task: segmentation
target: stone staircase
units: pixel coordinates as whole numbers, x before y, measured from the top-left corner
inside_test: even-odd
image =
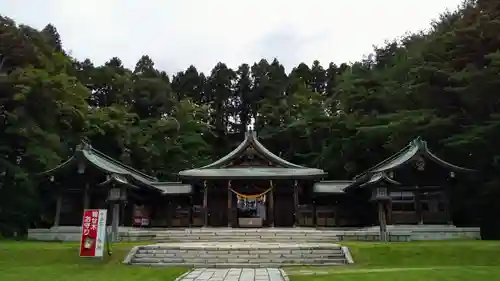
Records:
[[[231,242],[192,242],[188,243],[160,243],[151,245],[134,247],[123,263],[150,266],[187,266],[208,268],[212,267],[223,268],[238,268],[275,267],[303,265],[344,265],[353,262],[346,247],[329,243],[297,243]]]
[[[281,229],[277,228],[257,229],[209,229],[197,229],[171,230],[150,232],[153,241],[158,242],[246,242],[265,242],[288,243],[318,242],[332,243],[340,241],[336,233],[328,230],[304,229]]]

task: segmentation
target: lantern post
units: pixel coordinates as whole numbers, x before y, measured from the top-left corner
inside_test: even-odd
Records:
[[[385,206],[387,202],[387,201],[391,199],[388,195],[387,188],[386,186],[379,186],[375,188],[374,188],[372,192],[372,200],[377,202],[378,212],[378,216],[380,231],[379,230],[380,236],[380,241],[385,242],[389,241],[388,240],[387,226],[386,215],[386,210]]]
[[[109,191],[108,197],[108,201],[112,207],[112,215],[111,236],[113,242],[118,242],[119,238],[119,234],[120,212],[120,205],[125,203],[127,197],[126,190],[124,186],[118,187],[113,184]]]

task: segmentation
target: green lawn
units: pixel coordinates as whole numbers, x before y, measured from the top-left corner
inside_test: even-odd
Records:
[[[336,267],[297,267],[286,269],[292,281],[324,281],[329,280],[352,281],[366,281],[370,280],[385,281],[405,280],[410,281],[432,281],[463,280],[484,281],[500,280],[500,242],[474,241],[448,241],[442,242],[380,243],[345,243],[350,249],[355,261],[355,265]],[[188,269],[182,268],[151,268],[131,266],[120,264],[123,259],[134,244],[124,243],[113,246],[113,256],[104,261],[78,258],[78,243],[36,242],[14,242],[0,241],[0,281],[8,280],[25,281],[60,281],[64,280],[79,281],[154,281],[158,280],[165,281],[173,280]],[[315,273],[315,275],[304,275],[309,273]]]
[[[121,244],[113,245],[113,256],[103,261],[78,257],[78,243],[38,242],[14,242],[0,241],[0,281],[7,281],[13,280],[18,281],[61,281],[65,280],[78,281],[166,281],[173,280],[187,270],[183,268],[149,268],[125,265],[121,264],[128,251],[132,248],[133,244]]]
[[[321,281],[332,280],[349,281],[353,280],[360,281],[367,281],[371,280],[384,281],[402,280],[411,281],[417,280],[427,281],[466,280],[483,281],[500,280],[500,242],[482,241],[433,241],[431,242],[387,243],[342,243],[349,247],[355,261],[355,265],[340,267],[292,268],[286,269],[292,281]]]

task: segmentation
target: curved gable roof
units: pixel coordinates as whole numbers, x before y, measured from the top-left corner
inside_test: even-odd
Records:
[[[441,166],[454,171],[461,172],[476,172],[477,170],[461,167],[450,163],[440,158],[434,154],[429,150],[426,142],[419,137],[411,141],[408,145],[398,152],[386,159],[376,165],[368,170],[358,175],[354,178],[355,180],[360,178],[368,174],[372,174],[371,175],[385,172],[396,168],[407,163],[412,160],[415,156],[420,155],[436,163]]]
[[[245,136],[245,139],[232,151],[223,157],[208,165],[198,168],[180,171],[178,175],[182,178],[215,179],[247,178],[260,179],[291,179],[314,178],[323,178],[326,174],[322,169],[310,168],[292,163],[281,158],[270,151],[261,143],[258,140],[255,131],[248,131]],[[226,167],[229,163],[245,154],[250,147],[267,160],[277,165],[279,167],[263,167],[259,166],[239,167]]]
[[[198,168],[199,169],[207,169],[220,168],[244,154],[248,147],[253,147],[258,152],[270,161],[279,165],[285,168],[306,168],[306,167],[289,162],[276,155],[267,149],[263,144],[258,141],[257,136],[255,131],[248,131],[245,135],[245,139],[232,151],[223,157],[212,163],[208,165]]]
[[[104,185],[111,182],[115,182],[137,188],[139,187],[134,183],[139,183],[143,186],[151,188],[164,194],[178,194],[189,193],[192,191],[192,187],[187,184],[168,182],[161,182],[156,178],[151,176],[124,164],[117,160],[95,149],[90,144],[83,142],[75,148],[75,152],[69,159],[54,168],[39,174],[40,175],[49,175],[55,173],[59,170],[78,166],[78,163],[84,161],[109,175],[108,179],[99,185]]]

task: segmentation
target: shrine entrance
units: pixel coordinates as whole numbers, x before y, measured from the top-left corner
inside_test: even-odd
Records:
[[[272,153],[260,143],[254,131],[245,132],[245,139],[232,151],[225,156],[214,162],[199,168],[179,171],[179,178],[184,182],[201,184],[203,194],[204,226],[249,227],[272,227],[276,226],[291,227],[296,225],[296,215],[299,200],[298,195],[299,188],[303,183],[310,186],[316,181],[321,180],[326,174],[323,170],[297,165],[287,161]]]
[[[272,205],[269,204],[269,198],[272,198],[273,188],[271,180],[268,186],[262,182],[248,181],[250,182],[238,182],[237,187],[233,188],[232,185],[228,187],[230,193],[236,200],[236,213],[232,220],[236,221],[230,224],[239,227],[260,227],[269,226],[270,224],[268,213],[272,212]]]
[[[237,205],[238,225],[241,227],[263,227],[266,223],[267,212],[267,208],[265,200],[259,199],[246,199],[242,198],[238,200]]]

